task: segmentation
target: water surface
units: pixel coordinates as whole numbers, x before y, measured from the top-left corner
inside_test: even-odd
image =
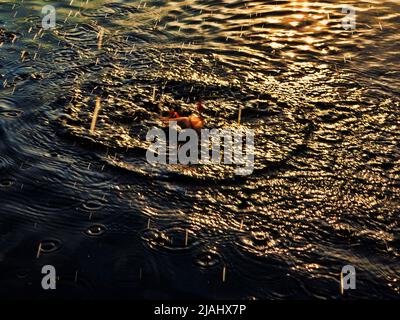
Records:
[[[399,154],[399,56],[400,1],[346,1],[356,8],[356,30],[344,30],[342,2],[202,0],[174,1],[2,1],[0,7],[0,294],[4,297],[152,298],[274,299],[319,298],[341,298],[339,273],[344,265],[352,264],[357,269],[357,290],[344,293],[347,298],[398,298],[400,293]],[[252,175],[239,179],[228,166],[149,166],[145,157],[147,131],[159,123],[159,116],[172,107],[189,114],[199,99],[206,105],[205,116],[209,128],[235,127],[239,108],[243,110],[241,126],[256,131],[255,171]],[[56,266],[59,278],[57,293],[47,293],[40,289],[41,267],[47,263]],[[48,3],[57,8],[57,28],[45,31],[41,29],[41,9]],[[94,132],[89,131],[97,98],[102,101]]]

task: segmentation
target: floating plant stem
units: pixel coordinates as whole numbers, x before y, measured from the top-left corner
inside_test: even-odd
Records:
[[[98,97],[97,96],[96,103],[95,107],[91,124],[90,131],[93,135],[97,121],[98,114],[101,106],[101,99]]]
[[[238,125],[242,124],[241,123],[241,117],[242,111],[242,107],[239,107],[238,116]]]
[[[40,256],[40,255],[42,248],[42,244],[40,241],[38,248],[36,258],[39,258]]]
[[[226,266],[223,267],[222,278],[222,282],[225,282],[226,280]]]
[[[104,33],[104,29],[102,28],[100,28],[100,29],[97,36],[98,40],[98,50],[101,50],[102,49],[102,45]]]
[[[343,275],[344,274],[340,273],[340,291],[343,296],[344,291],[343,286]]]
[[[185,246],[189,245],[188,244],[188,239],[189,233],[188,235],[188,231],[186,228],[185,235]]]

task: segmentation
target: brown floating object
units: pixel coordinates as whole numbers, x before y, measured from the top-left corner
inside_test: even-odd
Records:
[[[200,116],[194,115],[192,115],[188,117],[170,118],[164,118],[161,120],[168,122],[175,121],[181,128],[185,129],[189,129],[199,130],[203,128],[204,126],[204,121]]]

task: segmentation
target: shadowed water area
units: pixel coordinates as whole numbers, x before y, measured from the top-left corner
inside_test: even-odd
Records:
[[[173,1],[0,1],[0,296],[7,297],[280,299],[309,298],[340,298],[340,271],[344,265],[353,265],[357,272],[357,289],[343,293],[346,298],[400,298],[400,189],[399,106],[400,1],[349,1],[357,10],[356,30],[344,30],[342,2],[203,0]],[[231,165],[150,165],[146,160],[146,133],[153,127],[162,125],[160,117],[172,107],[184,115],[190,114],[198,101],[203,101],[206,128],[239,128],[255,130],[255,169],[250,176],[236,177]],[[54,293],[41,290],[41,267],[46,264],[55,265],[59,279]],[[57,14],[56,29],[41,30],[42,7],[47,4],[55,6]],[[95,128],[91,130],[97,99],[100,103]],[[241,124],[237,125],[240,108]]]

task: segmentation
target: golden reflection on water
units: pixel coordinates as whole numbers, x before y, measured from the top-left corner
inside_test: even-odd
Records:
[[[194,50],[213,50],[218,57],[232,63],[236,62],[225,54],[231,51],[240,52],[253,58],[248,62],[259,68],[260,60],[276,60],[281,58],[299,61],[313,59],[336,62],[343,62],[353,61],[356,68],[362,67],[362,62],[376,60],[370,56],[386,55],[394,50],[382,49],[379,44],[384,43],[387,48],[393,46],[393,41],[399,41],[399,34],[395,22],[399,15],[393,11],[397,2],[388,2],[387,8],[382,8],[379,1],[360,2],[352,0],[345,4],[355,6],[356,14],[357,30],[343,30],[342,21],[347,14],[341,12],[344,4],[340,1],[330,2],[293,1],[262,3],[255,1],[223,1],[219,4],[193,0],[181,2],[170,1],[156,6],[150,1],[136,1],[132,2],[100,0],[96,1],[76,0],[70,5],[65,2],[56,2],[58,19],[60,25],[67,23],[91,23],[85,15],[92,10],[100,10],[105,17],[113,15],[113,11],[103,5],[114,3],[120,3],[138,9],[113,18],[113,33],[118,34],[115,24],[125,31],[131,29],[137,32],[153,33],[149,45],[164,47],[179,47]],[[39,11],[46,2],[40,1],[33,4],[28,1],[24,5]],[[104,28],[110,28],[105,20]],[[391,45],[385,39],[391,38]],[[234,59],[241,60],[237,55]]]
[[[232,1],[223,3],[237,4],[231,7],[217,6],[208,6],[206,2],[194,1],[184,2],[169,2],[160,8],[142,4],[133,5],[139,9],[112,20],[113,25],[107,25],[107,19],[96,27],[107,30],[107,35],[117,35],[122,31],[132,30],[154,36],[140,45],[161,48],[182,48],[182,41],[185,47],[194,51],[204,49],[213,52],[215,58],[239,67],[249,65],[254,71],[267,69],[276,62],[288,65],[295,75],[298,67],[299,73],[309,70],[313,70],[308,74],[303,74],[301,78],[287,79],[286,89],[282,84],[280,93],[283,99],[288,98],[293,100],[298,96],[300,101],[308,94],[306,90],[313,94],[318,94],[319,88],[323,97],[317,97],[325,102],[336,101],[337,93],[327,86],[328,81],[337,81],[327,66],[321,63],[329,58],[356,67],[358,61],[368,66],[368,60],[362,59],[364,49],[368,48],[366,58],[372,59],[371,51],[379,54],[381,43],[383,47],[393,45],[393,42],[376,42],[376,38],[380,40],[399,36],[386,32],[395,26],[381,21],[399,18],[390,11],[382,12],[380,17],[375,16],[371,6],[359,5],[358,29],[354,31],[345,31],[340,23],[343,16],[340,3],[332,3],[293,1],[280,3],[262,4],[255,2],[240,3]],[[107,14],[108,10],[100,6],[111,1],[99,1],[85,2],[73,1],[74,9],[64,5],[57,13],[70,17],[65,21],[76,22],[90,22],[90,15],[86,18],[84,9],[89,11],[95,8]],[[248,223],[247,228],[253,227],[252,223],[245,220],[237,221],[228,221],[220,215],[215,215],[211,214],[191,217],[191,225],[199,225],[205,224],[212,230],[236,229],[244,224]],[[112,123],[108,134],[102,136],[111,141],[117,136],[119,146],[128,147],[133,143],[128,128]],[[191,70],[191,80],[223,84],[223,79],[214,79],[212,74]],[[358,195],[344,199],[349,203],[353,201],[373,207],[379,203],[376,198]],[[98,99],[91,118],[90,132],[101,134],[96,129],[100,107],[100,100]],[[218,203],[218,196],[222,197],[222,203],[227,195],[211,193],[203,195],[209,202],[210,207]],[[338,131],[345,129],[346,124],[338,124],[333,128],[326,127],[316,134],[329,137],[329,130]],[[325,154],[329,143],[312,141],[309,146]],[[103,50],[103,37],[98,36],[97,50]],[[263,194],[252,200],[262,203],[269,195]],[[308,194],[309,190],[295,191],[316,198],[315,190]],[[163,72],[164,76],[176,77],[176,70]],[[354,159],[346,159],[340,161],[350,167]],[[267,248],[276,246],[273,241],[268,241],[264,244]],[[295,215],[298,220],[307,218],[300,212]],[[118,75],[123,77],[128,70],[118,70]],[[231,199],[232,208],[240,202],[236,199]],[[366,177],[379,181],[379,176],[372,177],[370,172]],[[354,91],[353,99],[358,99],[361,93]],[[253,246],[259,239],[251,239],[247,241]],[[384,52],[390,57],[398,51]],[[331,221],[332,225],[341,228],[335,221]],[[280,217],[284,217],[286,213],[280,212]],[[363,119],[370,124],[372,119]],[[318,217],[322,212],[315,212]],[[40,5],[36,4],[35,8],[39,9]],[[113,100],[106,101],[111,105]],[[83,14],[75,14],[79,10]],[[274,79],[266,79],[272,83]],[[287,146],[279,146],[282,150]],[[310,264],[307,268],[315,267]],[[321,110],[321,116],[325,116]],[[324,195],[326,190],[321,191]]]
[[[348,1],[358,7],[357,30],[345,31],[341,24],[341,2],[290,1],[263,3],[252,1],[204,1],[166,2],[160,7],[152,6],[151,2],[120,2],[138,10],[105,7],[114,1],[76,1],[56,2],[60,21],[56,30],[45,32],[56,36],[54,55],[38,57],[38,62],[51,68],[44,81],[56,81],[64,87],[72,87],[65,112],[71,121],[68,128],[75,141],[82,141],[86,135],[99,145],[108,147],[106,155],[97,150],[103,169],[97,171],[90,166],[82,172],[79,165],[70,168],[74,179],[88,179],[82,183],[90,194],[94,189],[89,174],[101,175],[105,165],[117,170],[109,174],[116,180],[123,176],[125,180],[114,189],[121,201],[130,201],[141,216],[149,217],[148,229],[162,227],[149,237],[151,248],[164,251],[166,245],[174,249],[172,238],[181,235],[185,248],[191,246],[195,236],[206,244],[202,247],[222,255],[226,244],[238,251],[229,258],[247,257],[235,267],[248,273],[247,266],[263,257],[283,262],[290,270],[316,277],[330,276],[331,270],[326,270],[326,261],[347,259],[347,244],[367,242],[368,248],[389,260],[398,255],[393,228],[397,206],[395,183],[398,177],[395,161],[398,149],[394,135],[398,121],[393,111],[399,106],[390,98],[381,98],[377,93],[378,84],[398,88],[398,9],[394,2],[386,2],[384,7],[377,1],[364,2]],[[182,183],[176,176],[192,178],[197,167],[172,169],[161,173],[143,166],[144,158],[128,153],[143,142],[132,128],[140,124],[146,130],[160,114],[153,103],[167,81],[179,95],[185,96],[191,87],[210,95],[208,104],[219,124],[228,125],[231,118],[236,123],[239,108],[243,107],[241,125],[255,125],[260,143],[257,156],[259,172],[244,182],[217,181],[216,173],[210,170],[198,171],[198,180]],[[18,146],[37,142],[35,136],[27,138],[23,133],[31,134],[33,126],[15,133]],[[47,1],[34,2],[25,1],[24,6],[39,10]],[[396,272],[387,272],[388,282],[395,287]],[[170,237],[167,219],[179,226]],[[65,149],[64,138],[54,139],[50,134],[52,147],[57,141]],[[39,36],[31,41],[42,45],[48,38]],[[366,259],[352,257],[355,261],[372,268]],[[112,192],[108,185],[101,192],[109,196]],[[178,97],[172,103],[190,105]],[[377,273],[383,270],[384,260],[376,268]],[[276,171],[269,172],[271,164],[278,164]],[[346,249],[328,250],[337,248],[337,242]],[[56,105],[57,111],[65,106],[61,103]],[[66,46],[57,47],[58,39]],[[105,31],[103,37],[98,36],[103,27]],[[40,147],[47,141],[41,138]],[[37,145],[28,149],[39,150]],[[231,269],[227,269],[230,282]]]

